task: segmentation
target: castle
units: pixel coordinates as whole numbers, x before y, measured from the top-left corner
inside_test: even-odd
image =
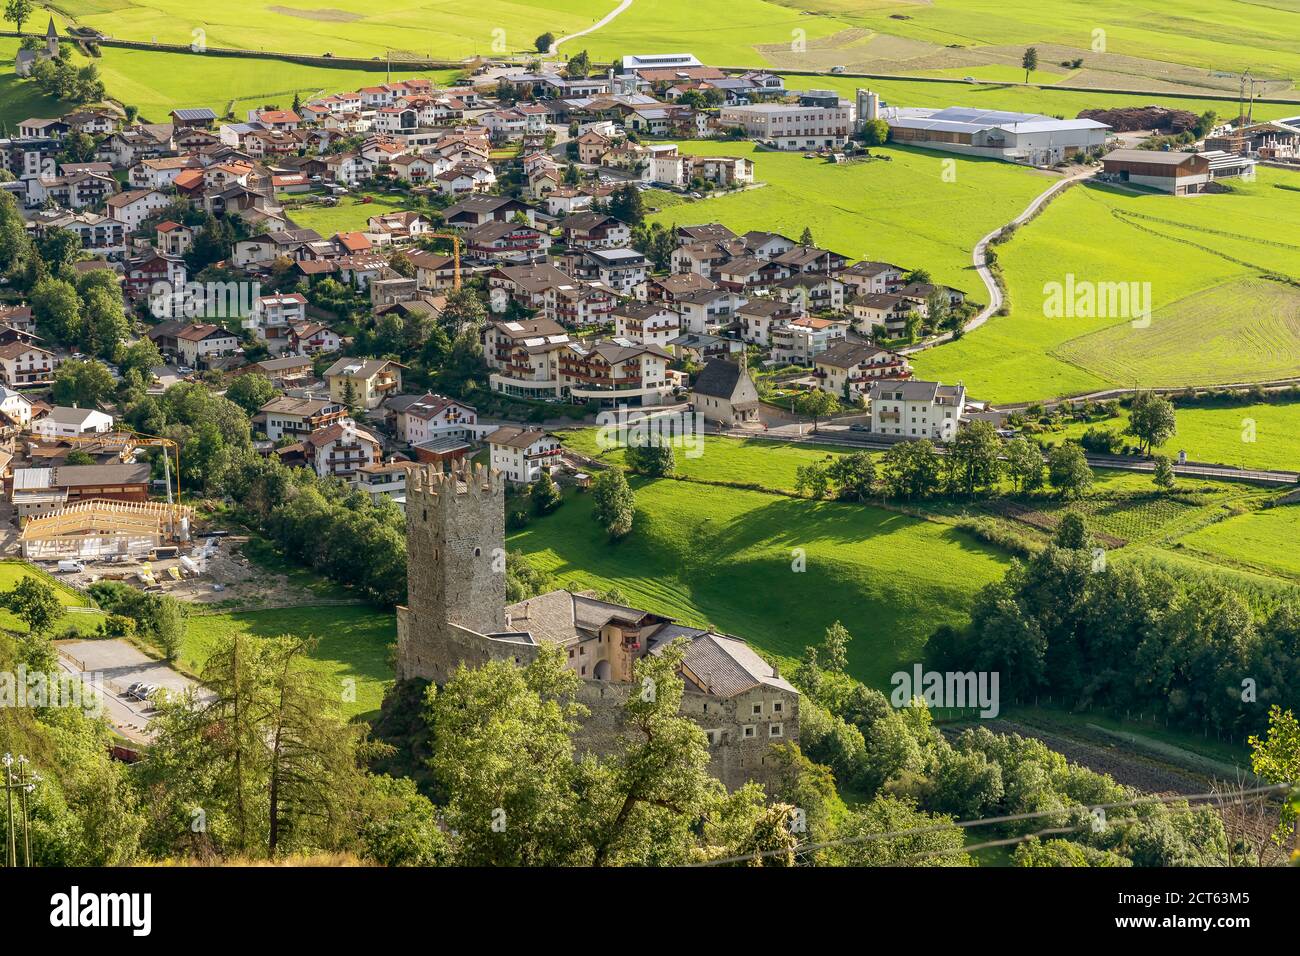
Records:
[[[632,691],[633,664],[641,656],[658,653],[677,637],[689,640],[680,671],[686,686],[681,712],[696,720],[709,738],[712,773],[733,790],[748,780],[766,781],[775,770],[770,745],[798,741],[799,693],[741,639],[679,624],[668,617],[565,590],[556,590],[507,606],[504,533],[505,476],[480,465],[450,475],[431,467],[412,471],[407,485],[408,604],[397,609],[397,679],[422,678],[444,684],[461,662],[474,667],[492,660],[508,660],[524,666],[536,658],[542,648],[551,644],[564,650],[566,666],[583,679],[578,698],[592,710],[578,736],[578,746],[599,753],[612,749],[621,731],[622,705]]]

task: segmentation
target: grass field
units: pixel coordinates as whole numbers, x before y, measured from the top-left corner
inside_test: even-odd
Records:
[[[1261,170],[1256,182],[1236,184],[1234,192],[1181,199],[1089,186],[1070,188],[999,249],[999,262],[1008,282],[1010,315],[997,317],[960,340],[912,357],[918,377],[964,382],[972,395],[991,401],[1031,400],[1116,387],[1183,381],[1189,375],[1206,384],[1265,379],[1300,372],[1300,351],[1294,320],[1255,312],[1261,301],[1278,304],[1283,293],[1256,283],[1241,284],[1265,272],[1300,277],[1300,243],[1295,242],[1293,224],[1300,211],[1300,191],[1274,187],[1292,183],[1285,171]],[[1055,318],[1046,315],[1048,285],[1065,283],[1070,275],[1076,283],[1146,283],[1154,314],[1146,327],[1130,327],[1131,316]],[[1213,288],[1223,310],[1216,315],[1187,296]],[[1080,338],[1107,330],[1091,349]],[[1133,378],[1135,370],[1151,379]]]
[[[93,601],[59,581],[54,577],[38,568],[21,561],[6,560],[0,562],[0,592],[12,590],[23,578],[32,577],[50,584],[54,587],[56,596],[63,607],[93,607]],[[103,614],[97,610],[89,612],[68,612],[53,625],[53,632],[60,633],[72,628],[83,634],[93,633],[96,627],[103,619]],[[9,609],[0,608],[0,627],[23,632],[28,629]]]
[[[1295,546],[1300,537],[1300,506],[1285,505],[1251,512],[1209,525],[1181,539],[1181,545],[1196,555],[1263,573],[1300,581],[1300,553]]]
[[[1300,288],[1262,279],[1238,279],[1174,302],[1153,314],[1150,327],[1142,328],[1125,322],[1068,341],[1050,354],[1110,382],[1133,382],[1152,387],[1191,386],[1231,382],[1265,381],[1300,374]]]
[[[944,165],[952,156],[924,150],[888,147],[876,151],[891,159],[841,165],[805,158],[799,153],[756,151],[750,142],[679,142],[681,152],[699,155],[743,155],[754,159],[756,179],[767,184],[761,188],[668,208],[652,217],[667,224],[693,224],[720,221],[739,233],[751,229],[769,229],[797,237],[807,225],[816,243],[851,257],[886,260],[908,268],[928,268],[935,280],[969,291],[974,300],[986,299],[986,292],[970,264],[970,250],[982,235],[1018,214],[1034,196],[1049,186],[1056,176],[994,161],[956,158],[954,168]],[[944,179],[946,169],[955,169],[955,178]]]
[[[865,681],[883,687],[898,666],[916,661],[927,638],[937,625],[961,621],[975,589],[1002,576],[1004,556],[953,528],[865,506],[811,502],[762,493],[667,480],[631,480],[639,501],[636,527],[624,541],[610,545],[591,516],[591,495],[571,495],[558,511],[509,536],[507,547],[523,551],[536,567],[552,574],[560,587],[605,589],[616,586],[632,603],[699,626],[709,625],[750,640],[762,650],[788,658],[798,657],[806,644],[819,642],[826,626],[839,619],[856,638],[850,649],[851,671]],[[795,549],[804,549],[807,570],[794,573]]]
[[[558,35],[586,28],[612,9],[613,0],[484,0],[468,6],[447,0],[420,0],[400,6],[379,5],[370,0],[332,0],[328,7],[231,0],[216,7],[195,8],[179,0],[60,0],[59,8],[78,21],[116,38],[186,44],[193,42],[195,29],[204,31],[207,46],[358,57],[383,56],[387,50],[440,59],[459,59],[477,54],[505,53],[532,50],[535,37],[548,30]]]
[[[403,208],[401,198],[382,195],[369,195],[372,201],[368,203],[357,197],[343,197],[337,206],[314,204],[299,206],[294,205],[286,206],[286,211],[292,221],[302,228],[314,229],[324,238],[339,232],[365,230],[368,217]]]
[[[854,451],[827,446],[813,446],[759,439],[736,439],[704,435],[700,456],[688,457],[682,448],[675,451],[676,475],[696,480],[723,481],[751,484],[779,491],[794,491],[796,469],[801,465],[823,461],[835,457],[842,451]],[[585,455],[609,462],[623,464],[626,458],[622,449],[602,450],[598,445],[598,429],[577,429],[559,433],[565,446]]]
[[[229,110],[243,120],[246,110],[272,103],[287,108],[296,92],[304,99],[319,93],[350,90],[385,81],[381,63],[375,71],[302,65],[273,59],[220,57],[104,47],[101,57],[94,59],[102,74],[108,95],[126,105],[136,106],[144,119],[165,121],[170,110],[180,107],[210,107],[223,117]],[[72,108],[40,93],[32,82],[15,78],[12,65],[19,41],[0,37],[0,119],[11,126],[31,116],[56,116]],[[445,84],[458,74],[454,71],[395,71],[391,75],[396,79],[424,76]],[[88,61],[78,53],[72,59],[79,64]]]
[[[1259,403],[1249,405],[1227,404],[1219,406],[1181,407],[1176,410],[1177,434],[1158,450],[1173,456],[1183,449],[1191,461],[1259,469],[1300,470],[1300,403]],[[1047,433],[1044,437],[1053,442],[1082,435],[1089,425],[1071,424],[1057,432]],[[1128,422],[1127,412],[1122,410],[1119,417],[1099,422],[1094,425],[1122,433]]]
[[[393,668],[389,658],[389,646],[396,641],[395,614],[366,605],[308,606],[280,610],[238,611],[190,616],[180,658],[181,665],[197,673],[218,641],[237,632],[257,637],[308,636],[320,640],[311,657],[320,673],[338,684],[340,694],[354,696],[353,701],[343,697],[343,711],[348,716],[373,716],[379,709],[385,689],[393,678]]]

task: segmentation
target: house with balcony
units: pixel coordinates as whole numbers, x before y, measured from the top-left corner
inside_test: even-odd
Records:
[[[376,505],[382,498],[389,498],[404,510],[406,485],[409,472],[413,467],[419,467],[419,463],[407,461],[390,461],[361,465],[355,472],[356,489],[367,492]]]
[[[355,483],[360,468],[380,462],[382,455],[382,443],[374,434],[346,419],[317,430],[298,443],[276,450],[287,463],[301,462],[312,468],[319,477],[335,477]]]
[[[876,335],[882,330],[887,337],[898,337],[904,333],[909,315],[914,312],[921,316],[924,303],[918,304],[915,300],[891,293],[869,293],[853,297],[848,304],[848,310],[852,318],[852,328],[858,334],[868,336]]]
[[[814,374],[820,389],[844,401],[855,403],[864,397],[875,382],[909,379],[913,372],[905,356],[889,350],[866,344],[845,341],[837,344],[813,358]]]
[[[27,342],[13,341],[0,347],[0,383],[13,389],[52,385],[56,364],[56,360],[53,353]]]
[[[642,303],[633,301],[621,304],[614,309],[615,335],[643,345],[654,345],[667,349],[669,342],[677,337],[681,330],[681,318],[676,311],[660,303]]]
[[[490,262],[498,261],[524,263],[533,261],[542,257],[548,244],[547,236],[538,229],[528,225],[511,221],[505,222],[491,221],[474,228],[466,235],[466,250],[468,256]]]
[[[774,361],[804,365],[811,365],[815,358],[833,346],[845,340],[849,322],[844,320],[803,315],[771,330],[771,357]]]
[[[597,279],[621,295],[631,295],[636,286],[645,280],[648,271],[646,258],[642,253],[630,248],[605,249],[583,249],[580,269],[583,277]]]
[[[330,396],[336,402],[369,410],[377,408],[387,397],[401,393],[403,366],[394,361],[382,359],[367,359],[344,357],[332,364],[324,373]]]
[[[484,359],[491,371],[490,385],[493,390],[516,397],[531,399],[551,399],[560,397],[562,385],[559,374],[559,356],[568,346],[570,339],[566,330],[552,319],[533,318],[524,320],[490,322],[484,332]]]
[[[291,293],[279,295],[259,296],[254,301],[248,317],[243,322],[244,327],[250,330],[257,339],[266,343],[272,353],[289,349],[289,335],[293,326],[305,323],[307,300],[301,293]]]
[[[965,389],[962,384],[947,386],[935,381],[908,380],[904,381],[878,381],[871,384],[868,393],[871,409],[871,432],[883,435],[946,442],[955,438],[966,403]]]
[[[672,397],[672,386],[667,367],[673,360],[673,356],[660,346],[637,344],[625,339],[615,339],[593,343],[570,342],[558,355],[558,371],[563,390],[573,402],[599,402],[602,407],[638,407],[662,405]]]
[[[572,214],[562,221],[560,227],[565,244],[571,249],[614,249],[629,246],[631,239],[631,230],[627,224],[618,219],[606,214],[594,212]]]
[[[396,435],[399,440],[415,445],[437,438],[452,437],[464,440],[474,437],[478,411],[471,405],[429,392],[422,395],[400,395],[391,397],[384,402],[384,407],[393,417]]]
[[[542,430],[509,425],[497,429],[486,437],[490,452],[491,467],[502,472],[509,481],[521,484],[530,484],[537,480],[543,472],[552,473],[559,467],[561,459],[561,444],[558,438]]]
[[[350,417],[350,412],[341,404],[328,399],[282,395],[273,398],[261,407],[253,419],[254,425],[264,432],[271,441],[276,442],[286,437],[300,440],[321,429]]]

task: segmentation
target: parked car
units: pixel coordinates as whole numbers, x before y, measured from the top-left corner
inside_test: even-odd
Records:
[[[862,423],[852,423],[849,428],[850,431],[861,432],[869,432],[871,428],[867,425]]]

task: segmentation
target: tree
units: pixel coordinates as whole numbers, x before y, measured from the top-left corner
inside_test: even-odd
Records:
[[[1258,776],[1272,783],[1296,783],[1300,778],[1300,725],[1291,709],[1283,710],[1275,704],[1270,707],[1268,732],[1264,738],[1252,734],[1247,740],[1252,749],[1252,770]],[[1283,799],[1283,808],[1275,838],[1280,842],[1285,839],[1288,828],[1300,826],[1300,793],[1294,791]],[[1296,835],[1298,855],[1300,853],[1300,831]]]
[[[635,497],[622,471],[616,468],[610,468],[598,475],[592,484],[592,494],[594,501],[594,517],[613,539],[622,538],[632,530],[635,514]]]
[[[176,660],[184,641],[186,625],[186,615],[184,607],[176,599],[164,594],[153,617],[153,633],[158,646],[164,653],[165,659],[169,661]]]
[[[1042,485],[1044,464],[1041,451],[1032,443],[1023,437],[1016,437],[1007,443],[1004,449],[1004,468],[1016,491],[1034,490]]]
[[[836,621],[826,629],[818,658],[824,662],[821,666],[827,671],[842,674],[847,671],[848,663],[847,649],[852,637],[840,621]]]
[[[865,120],[860,134],[863,143],[867,146],[874,146],[883,145],[888,142],[890,131],[888,123],[883,119]]]
[[[822,462],[813,462],[796,467],[795,491],[799,494],[819,500],[827,496],[830,488],[829,466]]]
[[[831,415],[838,407],[838,400],[834,395],[819,388],[815,388],[800,393],[794,400],[795,409],[797,413],[813,419],[814,432],[817,431],[819,419]]]
[[[76,289],[70,282],[50,277],[39,281],[31,291],[31,305],[35,322],[42,334],[60,344],[71,346],[78,343],[82,334],[81,301]],[[42,256],[45,262],[49,262],[48,258]]]
[[[34,10],[34,6],[31,0],[7,0],[4,17],[7,20],[13,22],[17,33],[21,34],[24,23],[28,21]]]
[[[965,831],[955,826],[951,817],[927,814],[917,809],[911,801],[883,794],[864,807],[853,811],[836,832],[839,843],[827,852],[832,865],[860,867],[865,866],[968,866],[973,861],[964,851]],[[876,836],[885,833],[897,833],[901,835],[885,838]]]
[[[640,225],[645,217],[641,194],[634,184],[629,182],[615,191],[611,196],[610,209],[610,215],[632,226]]]
[[[657,441],[643,444],[630,444],[625,451],[625,457],[628,465],[634,472],[650,477],[668,477],[675,471],[676,464],[674,449],[670,443]]]
[[[55,403],[66,406],[100,407],[112,397],[115,387],[115,382],[107,367],[102,362],[91,360],[68,360],[61,365],[56,373],[52,392]]]
[[[572,79],[584,79],[589,75],[591,63],[587,50],[583,50],[570,58],[566,66],[566,75]]]
[[[891,497],[910,499],[927,497],[935,492],[939,486],[940,464],[939,456],[933,444],[927,438],[919,441],[906,441],[895,444],[883,455],[882,470],[886,488]]]
[[[1170,401],[1150,392],[1139,392],[1134,396],[1130,405],[1130,417],[1126,432],[1138,438],[1141,450],[1145,454],[1162,445],[1176,433],[1176,416],[1174,407]]]
[[[1025,71],[1025,81],[1027,84],[1031,73],[1038,68],[1038,54],[1035,47],[1029,47],[1024,52],[1022,56],[1022,67]]]
[[[548,470],[543,469],[537,480],[533,484],[530,495],[533,511],[539,516],[549,514],[558,508],[563,502],[563,496]]]
[[[34,576],[24,576],[13,588],[0,595],[0,602],[26,625],[31,633],[38,636],[44,636],[63,615],[63,606],[59,600],[55,588],[49,583]]]
[[[275,386],[262,375],[249,373],[238,376],[226,390],[225,397],[239,406],[251,417],[277,393]],[[351,384],[349,379],[347,384]]]
[[[862,451],[838,457],[829,467],[829,476],[838,489],[838,496],[843,500],[865,501],[871,496],[876,479],[876,467],[873,459],[869,452]]]
[[[810,227],[805,226],[800,236],[799,245],[809,247],[814,246],[814,239]]]
[[[542,54],[549,53],[555,40],[554,34],[548,31],[538,36],[534,42],[534,47],[537,52]]]
[[[1091,539],[1086,522],[1082,515],[1073,511],[1069,511],[1061,519],[1053,537],[1053,542],[1056,546],[1067,549],[1076,550],[1089,548],[1091,544]]]
[[[977,420],[960,429],[948,448],[948,459],[952,469],[952,474],[959,486],[959,490],[970,496],[977,490],[986,488],[997,481],[1001,468],[999,457],[1002,447],[993,425],[989,421]]]
[[[1176,478],[1170,458],[1164,455],[1155,455],[1154,460],[1153,483],[1162,491],[1168,492],[1174,488],[1176,482]]]
[[[1082,447],[1073,442],[1065,442],[1051,449],[1048,455],[1047,463],[1049,484],[1067,500],[1081,497],[1091,487],[1093,476]]]

